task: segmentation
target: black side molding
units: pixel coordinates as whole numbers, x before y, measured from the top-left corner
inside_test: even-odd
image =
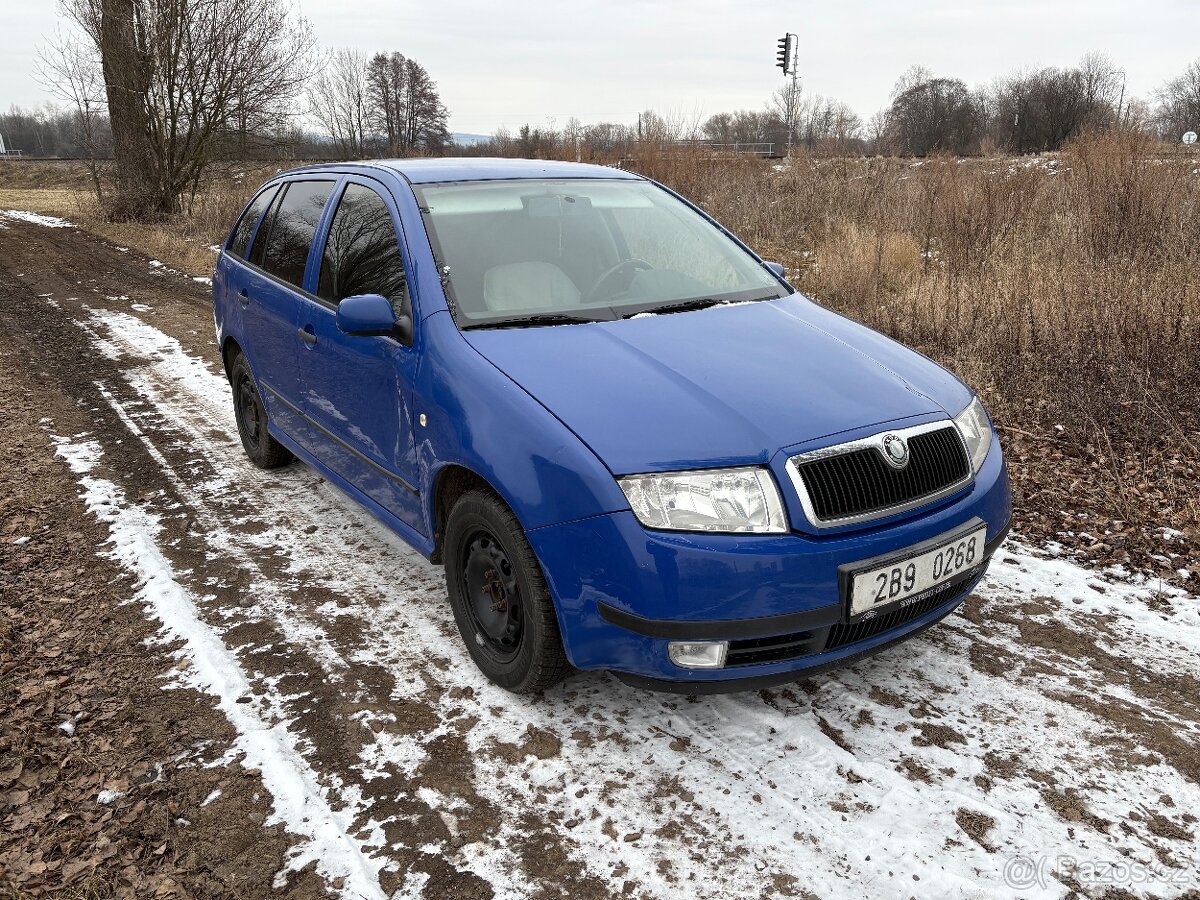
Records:
[[[830,625],[838,621],[840,616],[840,605],[836,604],[811,610],[777,616],[738,620],[689,621],[683,620],[655,620],[627,613],[602,601],[598,603],[600,615],[605,621],[647,637],[661,639],[693,640],[750,638],[812,629]]]
[[[279,402],[306,421],[309,425],[339,444],[346,450],[388,478],[394,481],[410,492],[419,495],[419,490],[396,473],[368,457],[350,444],[315,421],[302,410],[287,400],[269,386],[262,386]],[[304,332],[302,328],[300,332],[303,336]],[[314,335],[313,342],[317,340]]]

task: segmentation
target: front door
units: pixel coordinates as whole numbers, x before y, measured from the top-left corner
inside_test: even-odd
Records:
[[[412,315],[404,255],[397,231],[394,203],[386,189],[365,178],[350,177],[346,182],[330,223],[319,263],[316,296],[301,300],[299,327],[312,337],[301,359],[303,409],[311,424],[310,435],[322,445],[313,451],[319,458],[373,500],[420,533],[425,531],[417,489],[417,468],[413,434],[412,391],[418,358],[413,348],[389,336],[349,336],[337,330],[336,305],[348,296],[379,293],[389,298],[399,314]]]

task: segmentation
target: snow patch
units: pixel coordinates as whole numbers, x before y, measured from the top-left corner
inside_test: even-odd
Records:
[[[73,223],[58,217],[40,214],[29,211],[11,209],[0,211],[0,217],[50,228],[76,228]]]
[[[158,516],[130,502],[122,489],[114,482],[89,474],[101,455],[95,441],[77,442],[55,435],[56,451],[80,477],[81,496],[88,510],[109,527],[111,548],[106,554],[139,578],[137,597],[161,623],[161,638],[164,643],[183,642],[180,653],[193,661],[186,670],[171,673],[182,683],[216,696],[219,707],[238,733],[233,746],[244,755],[244,766],[261,770],[261,778],[274,799],[270,824],[283,823],[288,830],[306,839],[288,859],[287,871],[298,871],[313,862],[325,880],[343,879],[343,896],[383,899],[377,876],[381,863],[370,860],[347,832],[352,823],[352,810],[333,811],[315,774],[299,753],[285,723],[270,724],[237,699],[254,693],[237,659],[199,615],[192,595],[182,586],[156,541],[162,529]]]

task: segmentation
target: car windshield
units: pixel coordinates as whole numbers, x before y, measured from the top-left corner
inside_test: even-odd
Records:
[[[576,179],[462,182],[414,186],[460,328],[564,324],[621,318],[648,312],[680,311],[719,303],[771,299],[787,295],[787,290],[769,270],[701,215],[663,189],[645,181]]]

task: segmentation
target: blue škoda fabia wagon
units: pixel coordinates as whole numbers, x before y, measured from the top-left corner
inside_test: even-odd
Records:
[[[705,213],[647,178],[604,167],[542,161],[429,159],[316,166],[276,176],[253,197],[221,249],[213,287],[217,331],[245,452],[262,469],[283,465],[297,455],[445,569],[451,609],[470,655],[490,680],[514,691],[540,691],[574,668],[610,670],[631,683],[692,693],[765,686],[864,655],[922,630],[954,610],[981,577],[1010,524],[1010,491],[1002,454],[987,413],[967,385],[928,359],[795,293],[778,265],[764,262]]]

